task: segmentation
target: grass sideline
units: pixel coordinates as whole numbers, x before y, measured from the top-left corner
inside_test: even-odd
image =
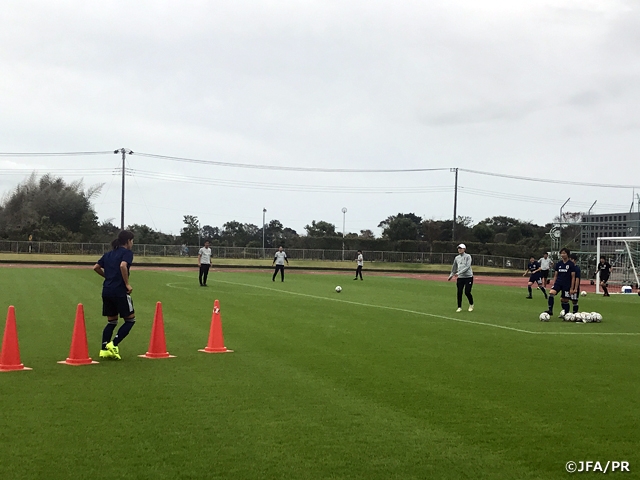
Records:
[[[0,253],[0,263],[10,263],[73,264],[86,265],[93,264],[100,257],[95,255],[37,254],[22,254]],[[365,262],[365,270],[387,272],[432,273],[449,273],[452,265],[390,262]],[[355,262],[349,261],[295,260],[291,260],[289,269],[355,271]],[[154,257],[137,255],[135,259],[135,265],[178,267],[197,265],[197,257]],[[228,259],[212,258],[212,268],[271,268],[272,259]],[[488,275],[511,276],[517,276],[522,274],[519,270],[477,266],[473,266],[474,272]]]
[[[56,364],[68,355],[76,303],[84,303],[91,356],[95,359],[104,322],[100,314],[100,278],[89,270],[2,268],[0,278],[3,311],[15,304],[23,363],[35,370],[0,374],[0,479],[94,479],[279,478],[311,479],[330,478],[545,479],[566,478],[565,463],[571,460],[625,460],[637,466],[640,431],[636,425],[640,394],[638,296],[588,296],[580,300],[583,310],[598,310],[605,316],[602,324],[541,323],[536,318],[545,305],[541,295],[527,302],[523,288],[475,285],[476,311],[455,314],[455,287],[449,283],[377,276],[354,282],[344,274],[308,275],[289,273],[286,283],[271,282],[270,275],[247,272],[213,272],[207,289],[198,286],[196,273],[173,271],[131,271],[138,323],[121,347],[124,361],[75,368]],[[178,357],[164,360],[139,359],[136,355],[147,349],[155,301],[163,301],[168,350]],[[226,346],[235,350],[233,354],[207,355],[196,351],[206,344],[213,299],[220,298]],[[341,295],[333,291],[336,284],[344,286]]]

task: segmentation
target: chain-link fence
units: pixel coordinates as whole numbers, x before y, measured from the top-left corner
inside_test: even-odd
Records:
[[[96,243],[37,242],[19,241],[0,241],[0,252],[10,253],[59,254],[82,255],[95,255],[99,256],[111,249],[110,244]],[[382,251],[363,251],[365,262],[377,262],[451,265],[457,253],[434,253],[412,252]],[[194,246],[133,244],[134,255],[149,257],[197,257],[200,247]],[[356,259],[357,251],[351,250],[300,249],[286,249],[289,260],[299,260],[350,261]],[[211,246],[212,258],[229,259],[251,259],[272,258],[276,249],[240,247]],[[501,256],[483,255],[473,255],[473,265],[519,270],[524,271],[528,263],[528,259]]]

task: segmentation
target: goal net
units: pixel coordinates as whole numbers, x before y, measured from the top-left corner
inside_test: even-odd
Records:
[[[608,282],[610,293],[618,292],[622,292],[624,287],[638,289],[640,285],[639,275],[640,271],[640,237],[601,237],[597,239],[597,255],[596,262],[599,262],[600,257],[604,257],[612,266],[611,273]],[[596,292],[601,293],[599,274],[596,279]]]

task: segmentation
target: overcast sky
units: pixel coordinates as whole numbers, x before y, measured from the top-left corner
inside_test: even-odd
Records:
[[[342,230],[342,207],[347,207],[346,231],[377,230],[378,223],[391,214],[413,212],[425,218],[451,219],[453,211],[453,167],[504,174],[591,183],[640,185],[640,1],[631,1],[353,1],[268,1],[96,2],[56,0],[3,2],[0,35],[0,152],[50,152],[107,151],[125,147],[133,151],[222,162],[284,166],[363,169],[445,168],[444,171],[412,173],[316,173],[247,169],[177,162],[132,155],[128,159],[126,223],[146,224],[163,232],[179,234],[183,214],[197,215],[203,224],[222,226],[228,219],[261,225],[263,212],[302,233],[311,220],[329,220]],[[551,221],[567,198],[572,198],[564,211],[586,211],[596,199],[595,212],[629,211],[634,190],[537,183],[461,172],[458,213],[477,222],[488,216],[505,215],[544,224]],[[86,185],[105,183],[95,204],[100,220],[120,221],[120,178],[111,173],[120,167],[120,155],[42,158],[0,157],[0,192],[6,194],[32,170],[42,173],[70,168],[59,175],[71,181],[83,176]]]

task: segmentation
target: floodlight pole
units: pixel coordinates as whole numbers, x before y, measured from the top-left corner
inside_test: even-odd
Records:
[[[591,211],[597,202],[597,199],[596,202],[595,200],[591,206],[588,211],[588,215],[592,214],[591,213]]]
[[[126,154],[133,154],[133,151],[123,148],[114,151],[114,154],[122,153],[122,177],[121,184],[122,182],[121,191],[121,230],[124,230],[124,223],[125,201],[125,174],[126,168],[125,164],[126,160]]]
[[[343,215],[343,220],[342,239],[342,261],[344,261],[344,257],[345,245],[344,241],[345,237],[345,233],[346,217],[347,208],[343,207],[341,211],[342,211]]]
[[[455,172],[454,195],[454,207],[453,211],[452,232],[452,241],[455,241],[455,231],[457,215],[457,203],[458,181],[458,168],[450,168],[450,172]]]
[[[265,249],[265,217],[267,210],[266,208],[263,208],[263,243],[262,241],[263,258],[266,258]]]
[[[563,209],[570,200],[570,198],[568,198],[560,208],[560,214],[559,219],[561,225],[563,222]]]
[[[563,209],[570,200],[570,197],[569,197],[560,208],[560,215],[559,219],[560,225],[560,229],[558,230],[560,234],[558,237],[559,245],[561,245],[561,236],[563,220]]]

